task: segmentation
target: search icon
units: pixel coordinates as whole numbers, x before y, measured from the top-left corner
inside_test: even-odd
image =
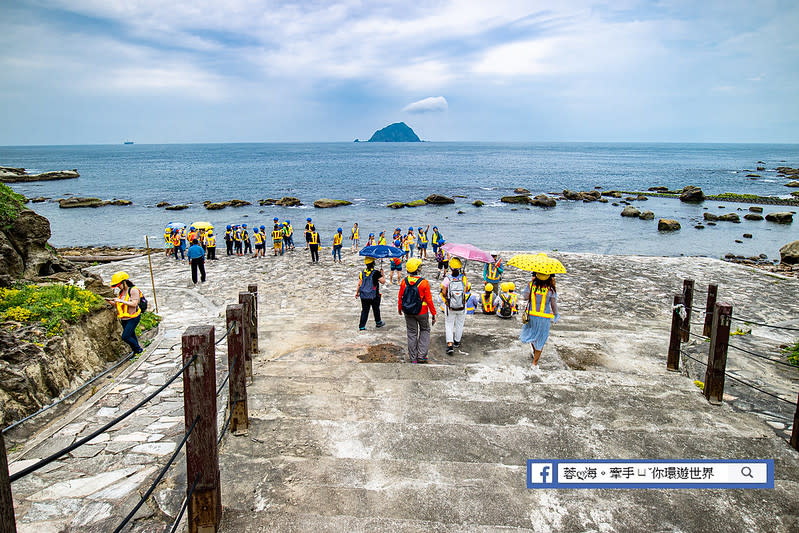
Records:
[[[754,479],[752,472],[751,467],[747,466],[745,466],[741,468],[741,475],[745,477],[749,477]]]

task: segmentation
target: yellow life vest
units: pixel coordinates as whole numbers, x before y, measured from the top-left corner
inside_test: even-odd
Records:
[[[282,230],[273,230],[271,235],[272,235],[273,242],[274,241],[282,241],[283,235],[283,234]]]
[[[501,276],[496,265],[489,263],[487,266],[488,272],[486,277],[488,281],[496,281],[501,280]]]
[[[335,235],[334,233],[333,244],[335,245],[339,245],[342,243],[343,235],[340,233],[336,233]]]
[[[439,234],[436,232],[434,232],[432,236],[432,244],[438,244],[439,240]]]
[[[380,236],[378,241],[378,245],[386,245],[386,240],[384,236]]]
[[[470,303],[471,297],[471,293],[467,291],[467,292],[464,293],[465,304],[465,308],[467,313],[474,313],[475,311],[475,307]]]
[[[172,234],[171,236],[171,231],[166,230],[164,234],[164,239],[165,243],[170,244],[171,244]]]
[[[241,235],[241,231],[240,229],[236,229],[234,232],[234,240],[236,241],[240,241],[242,240]]]
[[[419,235],[419,240],[420,244],[426,244],[428,241],[427,237],[425,232],[421,232]]]
[[[309,233],[313,232],[315,229],[315,227],[313,223],[306,223],[305,227],[305,231]]]
[[[293,227],[290,225],[284,225],[284,230],[283,230],[286,237],[291,237],[293,234]]]
[[[206,235],[206,245],[209,247],[215,247],[216,245],[216,237],[212,235],[210,236]]]
[[[310,236],[310,239],[309,244],[312,244],[317,245],[318,243],[318,236],[319,238],[318,232],[314,231],[313,231]]]
[[[117,302],[116,305],[118,316],[119,319],[124,320],[134,318],[140,315],[141,311],[138,305],[131,314],[129,305]],[[141,298],[141,291],[137,287],[133,286],[128,289],[124,298],[121,298],[126,301],[130,301],[130,292],[133,288],[139,291]]]
[[[242,230],[242,241],[244,241],[245,242],[250,240],[249,234],[247,230]]]
[[[355,226],[354,226],[352,230],[352,239],[359,239],[359,228]]]
[[[406,235],[406,240],[408,240],[409,244],[410,245],[414,245],[415,241],[415,239],[414,234],[410,233]]]
[[[226,230],[225,235],[225,240],[228,241],[233,240],[233,232],[230,230]]]
[[[494,314],[496,311],[496,307],[494,303],[494,297],[493,293],[489,293],[489,298],[490,299],[486,300],[486,293],[482,293],[482,304],[484,313],[489,314]]]
[[[530,316],[534,316],[546,318],[554,318],[554,313],[545,313],[546,305],[546,301],[549,289],[548,288],[538,289],[539,288],[533,289],[533,285],[531,281],[530,286],[530,292],[531,304],[528,313]],[[538,304],[538,296],[540,296],[540,304]]]
[[[263,235],[259,232],[253,232],[253,238],[255,242],[256,245],[260,245],[263,241]]]

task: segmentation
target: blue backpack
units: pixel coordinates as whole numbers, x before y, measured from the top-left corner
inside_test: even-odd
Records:
[[[362,274],[362,280],[359,289],[359,298],[370,300],[375,298],[377,294],[374,276],[374,270],[365,270]]]

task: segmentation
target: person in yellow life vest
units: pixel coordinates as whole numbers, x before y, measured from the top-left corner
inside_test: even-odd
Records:
[[[483,275],[485,283],[491,283],[497,293],[499,292],[500,284],[504,269],[502,264],[502,260],[499,256],[498,252],[490,252],[493,259],[493,263],[486,263],[484,269]]]
[[[188,233],[187,237],[189,242],[191,242],[196,239],[198,239],[198,233],[195,227],[191,226]]]
[[[375,237],[374,233],[370,233],[369,235],[366,243],[365,246],[372,246],[376,244],[375,241]]]
[[[315,231],[315,227],[312,222],[312,218],[310,216],[306,220],[305,231],[304,231],[306,243],[306,249],[309,249],[310,245],[311,234]]]
[[[245,255],[252,252],[252,245],[249,233],[247,229],[247,224],[242,224],[242,239],[244,248],[243,252]]]
[[[200,229],[198,232],[198,240],[204,251],[204,252],[207,251],[206,233],[206,229]]]
[[[262,232],[258,227],[254,227],[253,230],[252,238],[254,245],[254,257],[264,256],[265,242],[265,236]]]
[[[352,242],[351,251],[356,252],[359,246],[359,229],[357,221],[353,227],[351,231],[351,236],[350,238]]]
[[[226,246],[226,255],[228,256],[233,255],[233,231],[231,225],[226,225],[226,231],[224,235],[224,239]]]
[[[343,246],[342,242],[343,240],[343,229],[339,227],[334,235],[333,240],[333,246],[332,253],[334,264],[336,261],[337,256],[338,258],[338,262],[341,263],[341,250]]]
[[[165,255],[167,258],[173,252],[172,231],[171,227],[167,226],[164,231]]]
[[[518,296],[515,292],[515,282],[508,282],[508,292],[511,297],[512,309],[514,315],[518,314]]]
[[[309,235],[307,244],[310,251],[311,255],[312,264],[318,264],[319,260],[319,235],[314,226]]]
[[[283,255],[283,241],[284,233],[282,227],[278,223],[274,223],[271,235],[273,243],[273,256]]]
[[[405,238],[408,246],[408,251],[409,257],[414,257],[415,243],[416,241],[414,233],[413,227],[409,227],[408,232]]]
[[[485,283],[485,291],[481,297],[482,310],[484,314],[496,314],[498,308],[500,304],[500,298],[494,294],[494,286],[490,283]]]
[[[474,315],[476,310],[480,305],[480,301],[477,295],[473,294],[471,291],[471,284],[467,282],[466,291],[466,315]]]
[[[283,222],[283,231],[284,235],[283,239],[284,243],[283,251],[294,250],[295,248],[293,238],[293,228],[288,219]]]
[[[178,253],[180,249],[180,238],[179,233],[177,229],[173,229],[171,238],[172,244],[172,248],[176,262],[178,259]]]
[[[500,305],[497,314],[500,318],[508,319],[515,315],[516,303],[516,295],[510,292],[511,282],[504,282],[500,284],[500,292],[499,296],[500,300]]]
[[[408,234],[404,237],[399,237],[401,242],[401,246],[403,253],[403,258],[407,261],[410,257],[411,247],[411,241]]]
[[[381,231],[378,238],[377,244],[380,245],[386,245],[387,243],[385,235],[385,231]]]
[[[533,365],[537,365],[544,346],[548,338],[551,324],[556,324],[560,317],[558,312],[556,288],[554,275],[534,273],[521,300],[528,302],[524,311],[528,316],[528,321],[523,324],[519,338],[521,342],[530,344],[532,361]]]
[[[208,230],[205,235],[206,245],[206,250],[207,256],[205,257],[209,260],[215,260],[217,259],[215,254],[216,250],[216,238],[214,235],[212,230]]]
[[[123,271],[118,271],[112,275],[110,286],[118,292],[117,298],[106,298],[107,302],[116,306],[117,313],[123,328],[121,339],[129,345],[134,354],[139,354],[143,352],[142,348],[139,344],[135,331],[140,320],[141,310],[139,306],[142,296],[142,292],[130,281],[128,273]]]
[[[233,238],[234,236],[234,246],[236,255],[241,256],[243,248],[242,231],[241,227],[237,224],[234,228]]]
[[[429,229],[429,224],[426,228],[418,227],[418,240],[419,258],[423,259],[427,259],[427,254],[428,238],[427,233]]]

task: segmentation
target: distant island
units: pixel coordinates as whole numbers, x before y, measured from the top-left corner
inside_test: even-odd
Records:
[[[391,124],[382,129],[375,132],[369,140],[368,142],[421,142],[420,138],[415,133],[412,129],[403,122]]]

